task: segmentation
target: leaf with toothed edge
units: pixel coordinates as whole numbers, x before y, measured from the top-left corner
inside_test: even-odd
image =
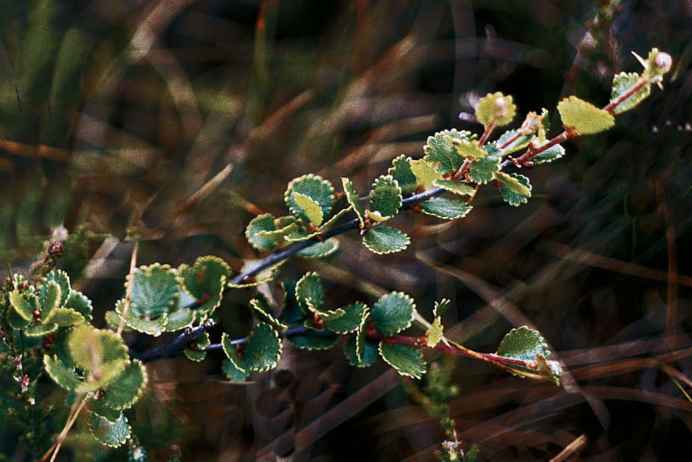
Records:
[[[212,256],[205,256],[197,258],[194,264],[190,266],[184,264],[179,267],[178,272],[178,280],[184,291],[191,295],[200,305],[195,307],[195,311],[200,311],[206,313],[211,313],[220,305],[224,288],[227,280],[231,273],[230,268],[227,263],[220,258]]]
[[[87,320],[91,320],[93,317],[93,309],[92,304],[90,299],[80,292],[72,289],[65,303],[65,307],[76,310],[84,316]]]
[[[68,308],[55,308],[44,321],[44,323],[54,323],[61,327],[68,327],[74,325],[79,324],[85,321],[85,319],[82,314],[75,310]]]
[[[402,194],[409,194],[415,191],[417,187],[417,179],[411,168],[411,158],[404,155],[400,155],[392,161],[392,167],[389,168],[387,174],[393,177],[398,183],[402,190]]]
[[[291,335],[288,339],[293,345],[302,350],[317,351],[332,349],[339,341],[339,336],[337,335],[326,332],[320,332],[308,331],[308,332],[296,335]]]
[[[304,222],[311,222],[309,218],[302,207],[296,202],[294,192],[308,197],[320,206],[323,218],[328,217],[332,209],[334,198],[334,189],[330,182],[317,175],[309,174],[293,179],[288,185],[284,197],[285,202],[292,214]]]
[[[350,337],[344,344],[343,350],[346,358],[350,365],[356,367],[361,368],[370,367],[376,362],[378,355],[378,344],[368,340],[364,340],[361,347],[362,355],[362,359],[359,361],[356,354],[356,344],[357,340],[355,335]]]
[[[428,347],[433,348],[444,338],[444,330],[440,316],[436,316],[433,322],[426,332],[426,343]]]
[[[441,188],[447,191],[457,195],[466,196],[473,196],[475,193],[475,188],[469,184],[459,181],[445,180],[441,179],[433,180],[433,186]]]
[[[387,343],[383,340],[379,345],[379,352],[384,361],[395,369],[400,375],[410,377],[415,379],[419,379],[426,373],[426,364],[421,351],[419,349],[406,345]]]
[[[486,184],[494,179],[496,174],[500,169],[500,159],[496,156],[489,156],[475,161],[471,163],[468,173],[468,177],[474,182],[482,185]]]
[[[308,305],[308,299],[312,304],[313,306],[318,308],[324,305],[325,299],[324,290],[321,279],[316,272],[310,272],[303,275],[296,284],[295,291],[295,295],[299,305],[306,312],[310,311],[310,307]]]
[[[246,381],[248,374],[243,361],[240,357],[236,348],[231,342],[231,338],[225,333],[222,334],[221,343],[222,347],[227,359],[224,360],[222,368],[226,377],[233,382],[242,382]]]
[[[505,335],[498,347],[496,354],[499,356],[526,361],[533,365],[533,368],[511,367],[510,371],[515,375],[522,377],[534,378],[538,377],[549,380],[559,386],[562,370],[559,362],[547,360],[550,354],[550,349],[546,341],[539,332],[526,326],[522,326],[513,329]]]
[[[492,124],[496,126],[503,126],[508,124],[513,120],[516,113],[516,107],[513,101],[513,96],[505,95],[500,92],[488,94],[480,99],[475,109],[475,115],[477,120],[487,128]]]
[[[444,315],[451,305],[451,301],[446,298],[444,298],[440,300],[435,302],[433,310],[433,315],[436,317],[440,317],[444,316]]]
[[[561,158],[565,155],[565,149],[561,145],[557,144],[546,149],[546,150],[535,156],[530,160],[536,165],[542,164],[546,164],[552,162]]]
[[[510,205],[515,207],[527,203],[531,195],[532,188],[529,178],[523,175],[514,173],[508,174],[501,172],[497,174],[497,179],[500,183],[500,193],[504,201]]]
[[[210,339],[208,334],[209,333],[205,332],[197,338],[189,347],[184,349],[183,353],[188,359],[194,362],[200,362],[206,359],[207,354],[206,349],[210,344]]]
[[[477,144],[479,143],[474,140],[462,140],[454,143],[455,148],[458,155],[465,159],[473,160],[477,160],[485,157],[489,154]]]
[[[373,182],[369,197],[369,201],[368,206],[370,211],[375,212],[385,219],[391,218],[397,214],[401,208],[402,204],[402,191],[397,181],[391,175],[384,175],[379,177]]]
[[[381,297],[373,306],[371,314],[376,329],[384,336],[389,336],[397,334],[410,326],[414,318],[415,310],[415,303],[411,297],[401,292],[391,292]]]
[[[314,200],[309,196],[296,192],[292,192],[292,200],[295,205],[308,220],[313,225],[318,227],[323,223],[324,217],[320,204]]]
[[[474,136],[471,132],[465,131],[459,131],[455,129],[439,131],[428,138],[424,147],[424,159],[435,167],[438,173],[443,174],[451,174],[457,171],[463,163],[464,159],[457,150],[457,144],[474,140]]]
[[[244,366],[248,371],[257,372],[264,372],[276,367],[280,358],[282,350],[282,343],[277,332],[268,324],[264,323],[259,323],[250,335],[244,351]]]
[[[278,237],[272,236],[262,235],[261,232],[271,232],[276,231],[274,220],[274,217],[270,214],[266,213],[254,217],[248,224],[245,230],[245,235],[247,240],[256,250],[263,251],[270,251],[277,247],[279,242]]]
[[[127,418],[121,414],[115,422],[111,421],[104,417],[92,412],[89,418],[89,428],[93,436],[103,445],[113,448],[119,447],[126,443],[130,436],[130,427]]]
[[[361,322],[363,314],[369,310],[368,306],[361,302],[356,302],[342,308],[343,312],[343,315],[326,321],[325,326],[327,329],[342,335],[351,333],[357,330]]]
[[[9,296],[10,303],[14,310],[20,317],[26,321],[33,321],[34,318],[33,313],[38,307],[38,301],[33,294],[26,294],[14,289]]]
[[[364,227],[365,214],[365,208],[361,203],[359,199],[359,194],[354,185],[352,181],[349,178],[343,177],[341,179],[345,197],[348,203],[356,214],[359,222],[359,227],[362,228]]]
[[[58,324],[54,323],[43,323],[29,326],[24,329],[24,334],[28,337],[42,337],[56,332],[59,328]]]
[[[126,285],[131,294],[129,311],[136,317],[147,319],[154,319],[170,311],[175,305],[179,296],[179,290],[176,272],[169,266],[156,263],[148,266],[141,266],[128,276]]]
[[[260,294],[255,298],[251,299],[249,303],[252,309],[260,315],[262,319],[281,331],[285,331],[288,327],[277,318],[274,315],[271,308],[264,297]]]
[[[59,303],[60,307],[65,305],[70,295],[71,290],[70,279],[66,272],[62,270],[54,269],[47,274],[44,279],[44,283],[47,282],[52,281],[58,284],[60,288],[61,297]]]
[[[474,208],[466,202],[456,198],[434,197],[425,201],[420,204],[422,213],[446,220],[456,220],[464,217]]]
[[[129,409],[137,402],[143,393],[147,383],[147,375],[146,370],[142,362],[138,360],[132,360],[126,367],[112,382],[103,389],[100,400],[106,406],[112,409],[117,410]]]
[[[442,179],[442,175],[436,171],[433,165],[432,165],[424,159],[417,159],[410,162],[411,169],[417,179],[417,185],[425,189],[430,189],[435,180]]]
[[[614,124],[614,118],[610,113],[574,96],[571,96],[560,101],[558,105],[558,111],[564,126],[572,129],[581,135],[588,135],[598,133],[610,129]]]
[[[640,78],[640,74],[632,72],[633,73],[620,72],[613,77],[611,98],[611,102],[615,100],[619,97],[624,94],[637,83]],[[650,95],[651,89],[651,85],[643,85],[639,90],[616,106],[614,110],[614,114],[620,114],[629,110],[635,107]]]
[[[147,319],[136,317],[130,310],[125,315],[125,300],[121,299],[116,303],[115,310],[107,312],[106,316],[109,323],[114,323],[114,328],[117,329],[122,319],[127,327],[136,331],[156,337],[160,336],[165,331],[165,327],[167,323],[167,314],[164,314],[160,317],[156,319]]]
[[[47,281],[40,287],[38,297],[40,313],[43,319],[47,318],[53,310],[59,307],[62,296],[60,287],[56,281]]]
[[[298,252],[297,255],[304,258],[325,258],[330,256],[339,250],[339,241],[333,237],[328,240],[316,243]]]
[[[381,255],[399,252],[405,250],[411,242],[410,237],[405,233],[396,228],[385,225],[381,225],[373,227],[366,232],[362,240],[364,246],[373,253]]]
[[[502,154],[507,155],[527,148],[531,140],[531,136],[522,134],[520,134],[518,130],[511,129],[503,133],[494,143],[498,148],[502,146]]]
[[[44,369],[51,379],[61,387],[68,391],[74,391],[82,384],[83,380],[80,376],[77,375],[73,368],[67,366],[55,355],[44,355],[43,358]]]

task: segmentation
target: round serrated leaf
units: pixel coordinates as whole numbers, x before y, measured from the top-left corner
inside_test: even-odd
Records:
[[[387,173],[393,177],[398,183],[402,190],[402,194],[408,194],[414,192],[417,186],[417,179],[410,166],[411,158],[404,155],[400,155],[392,161],[392,167],[389,168]]]
[[[279,242],[279,238],[272,235],[264,235],[260,232],[276,231],[273,215],[267,213],[259,215],[252,219],[248,224],[245,230],[245,235],[247,240],[256,250],[263,251],[270,251],[276,248]]]
[[[100,400],[106,406],[112,409],[119,410],[128,409],[137,402],[146,387],[147,379],[147,374],[144,366],[140,360],[132,360],[125,368],[107,387],[103,389]]]
[[[290,211],[293,215],[305,222],[311,222],[309,218],[302,207],[296,202],[294,192],[308,197],[319,205],[322,211],[323,218],[328,217],[332,209],[334,198],[334,189],[330,182],[317,175],[309,174],[294,179],[290,182],[284,195],[284,200]]]
[[[155,319],[147,319],[138,317],[133,314],[130,309],[124,317],[124,322],[130,329],[156,337],[160,336],[164,332],[167,321],[167,313]],[[115,324],[113,327],[117,329],[123,317],[125,305],[125,300],[121,299],[116,303],[115,310],[107,312],[107,321],[111,324]]]
[[[246,369],[253,372],[263,372],[276,367],[280,358],[282,350],[282,343],[276,331],[268,324],[264,323],[260,323],[255,328],[249,338],[244,351],[243,362]]]
[[[297,335],[291,335],[288,339],[293,345],[300,349],[307,350],[328,350],[335,346],[339,340],[339,336],[325,332],[325,333],[309,331],[305,333]]]
[[[319,203],[318,203],[309,196],[296,192],[292,192],[292,198],[295,206],[299,208],[302,214],[307,217],[309,222],[315,226],[319,227],[322,223],[324,219],[322,209]]]
[[[361,302],[356,302],[342,308],[344,314],[336,318],[328,320],[324,323],[326,328],[338,334],[346,334],[354,332],[358,329],[362,318],[365,312],[369,309],[367,305]]]
[[[231,270],[227,263],[220,258],[213,256],[206,256],[197,258],[193,266],[182,265],[179,269],[178,274],[181,284],[186,292],[190,294],[200,305],[195,307],[196,310],[202,311],[208,314],[213,312],[221,303],[222,295],[227,279],[231,275]]]
[[[92,412],[89,419],[89,428],[94,437],[103,445],[114,448],[118,447],[126,443],[130,436],[130,427],[126,417],[121,414],[116,421],[111,421],[104,417]]]
[[[113,372],[106,370],[111,368],[110,362],[126,361],[129,359],[128,350],[123,341],[120,337],[111,331],[96,329],[89,325],[83,324],[72,329],[68,339],[68,345],[71,357],[77,365],[93,373],[98,373],[98,375],[105,375]]]
[[[167,265],[156,264],[139,267],[128,278],[128,284],[130,292],[130,311],[137,317],[147,319],[154,319],[168,312],[177,302],[179,295],[179,290],[175,271]]]
[[[165,331],[170,332],[175,332],[190,327],[195,320],[195,312],[188,308],[182,308],[171,312],[165,317]]]
[[[49,316],[52,311],[60,306],[60,302],[62,297],[60,287],[57,282],[51,280],[45,282],[40,288],[38,297],[40,308],[41,317],[45,319]]]
[[[355,335],[348,338],[343,347],[344,354],[350,365],[361,368],[373,366],[372,365],[376,362],[378,354],[378,345],[377,343],[366,340],[361,344],[361,357],[362,361],[359,361],[356,352],[356,344],[357,340]]]
[[[223,359],[222,369],[225,376],[232,382],[245,382],[248,376],[247,372],[243,369],[239,367],[233,362],[227,359]]]
[[[485,184],[493,180],[496,174],[500,169],[500,158],[493,156],[489,156],[475,161],[471,163],[468,173],[468,177],[473,181],[479,184]]]
[[[399,252],[405,250],[411,242],[409,236],[404,232],[392,227],[385,225],[381,225],[369,229],[363,237],[363,243],[366,248],[372,252],[378,254],[387,254]]]
[[[364,224],[365,214],[365,209],[361,202],[360,203],[359,194],[354,185],[352,181],[349,178],[341,177],[342,185],[346,200],[356,214],[358,219],[360,228],[363,228]]]
[[[67,366],[55,355],[51,356],[45,354],[43,357],[44,369],[54,382],[67,391],[75,391],[82,383],[82,379],[77,374],[73,368]]]
[[[469,184],[457,181],[439,179],[433,181],[433,186],[441,188],[449,192],[453,193],[457,195],[466,196],[473,196],[475,193],[475,188]]]
[[[64,305],[66,308],[70,308],[75,310],[82,314],[87,320],[91,320],[93,316],[92,314],[93,310],[92,303],[90,299],[80,292],[72,289],[69,294],[67,300]]]
[[[250,305],[253,310],[260,315],[263,320],[281,331],[286,330],[288,326],[282,323],[274,314],[271,308],[265,298],[259,293],[258,296],[250,301]]]
[[[31,294],[21,292],[15,289],[10,293],[9,297],[10,303],[17,315],[18,315],[27,322],[33,321],[34,317],[33,313],[38,307],[38,303],[36,297]]]
[[[442,175],[436,171],[433,165],[424,159],[411,160],[410,163],[411,169],[417,179],[417,185],[425,189],[430,189],[434,181],[442,178]]]
[[[61,327],[66,327],[74,325],[79,324],[85,321],[83,315],[75,310],[68,308],[55,308],[50,314],[44,321],[44,323],[55,323]]]
[[[428,162],[436,166],[436,170],[442,174],[451,174],[457,171],[462,164],[464,160],[457,151],[457,144],[474,139],[473,134],[467,131],[460,131],[453,129],[438,132],[428,138],[424,147],[425,159]]]
[[[565,155],[565,149],[561,145],[557,144],[550,147],[544,151],[532,158],[533,164],[546,164],[554,161],[561,158]]]
[[[57,323],[43,323],[29,326],[24,329],[24,334],[28,337],[42,337],[57,331],[59,327]]]
[[[415,303],[411,297],[401,292],[391,292],[381,297],[373,306],[371,313],[372,319],[377,330],[384,336],[389,336],[397,334],[410,326],[413,320],[415,311]]]
[[[503,126],[509,124],[513,119],[516,113],[516,107],[511,96],[505,95],[497,91],[496,93],[488,94],[479,100],[475,110],[476,119],[486,127],[492,124],[496,126]]]
[[[205,360],[207,356],[207,355],[206,351],[193,350],[186,347],[183,351],[184,356],[188,359],[194,362],[201,362]]]
[[[511,330],[505,335],[500,344],[495,354],[517,359],[535,361],[539,355],[544,358],[549,356],[550,350],[546,341],[538,331],[525,326],[522,326]]]
[[[640,75],[634,72],[630,73],[621,72],[615,75],[613,79],[611,98],[611,102],[623,95],[639,81]],[[629,110],[635,107],[650,95],[651,85],[644,85],[636,92],[617,105],[614,110],[614,114],[620,114]]]
[[[305,311],[309,311],[310,307],[307,301],[310,301],[313,306],[318,309],[323,306],[325,302],[324,289],[320,278],[318,274],[314,272],[304,274],[297,283],[295,290],[296,298],[299,304]]]
[[[434,197],[421,203],[420,206],[423,213],[443,219],[448,220],[453,220],[465,217],[472,209],[473,207],[466,202],[456,198]]]
[[[384,361],[394,368],[400,375],[410,377],[416,379],[420,379],[426,370],[426,364],[420,350],[416,348],[407,345],[393,344],[382,341],[379,345],[379,352]]]
[[[397,181],[391,175],[384,175],[379,177],[373,182],[369,197],[369,210],[378,214],[385,219],[395,216],[401,208],[402,204],[402,191]]]
[[[586,135],[598,133],[610,129],[614,124],[614,118],[610,113],[595,106],[574,96],[571,96],[562,100],[558,105],[558,111],[564,126],[572,129],[581,135]]]
[[[71,291],[70,281],[69,277],[65,271],[55,269],[46,274],[44,282],[52,281],[58,284],[61,292],[61,296],[59,305],[63,307],[66,303]]]
[[[508,174],[500,172],[497,177],[497,178],[500,183],[500,193],[504,201],[510,205],[515,207],[526,203],[531,195],[532,186],[528,177],[516,173]]]
[[[298,252],[297,255],[304,258],[325,258],[335,253],[339,248],[339,241],[333,237],[328,240],[314,244],[309,247]]]

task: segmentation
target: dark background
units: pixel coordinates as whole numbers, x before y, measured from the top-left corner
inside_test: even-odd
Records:
[[[243,228],[258,210],[282,214],[284,185],[295,176],[314,171],[338,184],[340,176],[352,177],[361,190],[400,153],[418,157],[426,137],[443,128],[480,129],[471,119],[473,101],[490,90],[512,93],[521,113],[547,107],[558,127],[554,109],[560,98],[573,93],[600,106],[608,101],[613,73],[640,70],[630,51],[645,55],[654,46],[671,53],[675,64],[664,86],[638,108],[623,115],[609,132],[567,143],[568,156],[556,163],[529,171],[535,196],[526,207],[508,208],[490,186],[482,192],[470,217],[450,225],[409,213],[400,221],[415,243],[400,256],[373,256],[359,244],[356,233],[341,237],[341,252],[323,265],[289,261],[279,278],[290,281],[312,267],[319,270],[335,303],[375,299],[384,289],[410,292],[428,317],[434,299],[445,296],[453,301],[448,323],[452,337],[489,352],[512,325],[529,323],[540,329],[571,373],[565,389],[527,382],[463,359],[453,363],[460,394],[450,405],[465,444],[479,444],[482,460],[549,460],[580,435],[588,437],[579,460],[678,460],[690,457],[692,406],[671,377],[690,374],[692,258],[691,220],[692,3],[685,1],[419,0],[115,1],[1,0],[0,5],[0,251],[4,268],[25,269],[61,224],[70,234],[63,264],[95,302],[98,323],[121,295],[131,249],[128,234],[141,237],[140,264],[157,261],[176,265],[209,253],[223,257],[237,270],[259,255],[244,242]],[[181,359],[150,364],[151,393],[133,417],[138,437],[159,461],[179,452],[183,460],[271,460],[271,451],[300,460],[431,460],[442,438],[438,423],[410,400],[398,377],[381,364],[367,370],[349,369],[338,352],[288,354],[279,371],[244,387],[223,382],[217,357],[200,366]],[[223,304],[226,329],[238,336],[247,331],[249,290],[230,291]],[[98,456],[75,439],[63,453],[66,460],[124,459],[123,451]],[[220,181],[204,198],[191,205],[184,200],[221,172]],[[131,338],[135,350],[149,343]]]

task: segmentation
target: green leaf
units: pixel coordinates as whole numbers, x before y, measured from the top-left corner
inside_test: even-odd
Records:
[[[221,303],[224,288],[227,280],[231,273],[230,268],[226,262],[220,258],[213,256],[206,256],[197,258],[193,266],[181,265],[178,271],[178,276],[180,284],[186,292],[190,294],[197,302],[202,302],[200,306],[195,307],[195,310],[200,311],[208,315],[212,313]]]
[[[271,308],[262,295],[257,297],[250,300],[250,305],[255,312],[259,313],[263,320],[267,322],[276,328],[280,330],[285,330],[289,327],[283,323],[277,318],[274,315]]]
[[[364,313],[369,310],[368,306],[361,302],[356,302],[342,308],[343,312],[343,315],[326,321],[324,326],[328,329],[338,334],[348,334],[357,331],[361,322]]]
[[[516,107],[511,96],[504,95],[500,92],[488,94],[479,100],[475,110],[476,119],[486,127],[492,124],[499,127],[509,124],[513,119],[516,113]]]
[[[78,291],[72,289],[69,294],[68,298],[64,305],[66,308],[70,308],[75,310],[82,314],[87,320],[91,320],[93,317],[93,309],[91,300],[86,297],[85,295]]]
[[[410,377],[419,380],[426,371],[426,364],[420,350],[411,346],[387,343],[383,340],[379,345],[379,352],[384,361],[394,368],[400,375]]]
[[[639,73],[628,73],[622,72],[615,75],[613,79],[611,98],[611,102],[615,100],[624,94],[638,82],[640,78]],[[639,90],[616,106],[614,110],[614,114],[620,114],[634,108],[650,95],[651,85],[643,85]]]
[[[373,306],[371,313],[372,318],[375,326],[380,333],[385,336],[389,336],[394,335],[408,328],[411,324],[414,318],[415,308],[415,303],[411,297],[401,292],[391,292],[381,297]]]
[[[223,333],[221,340],[222,347],[227,359],[224,362],[222,367],[225,375],[230,380],[236,382],[243,382],[247,379],[248,373],[245,367],[244,362],[240,357],[236,348],[231,342],[231,338],[225,333]]]
[[[523,175],[514,173],[508,174],[501,172],[497,174],[497,178],[500,183],[500,193],[504,201],[510,205],[515,207],[524,204],[528,202],[528,198],[531,197],[531,191],[532,189],[529,178]]]
[[[39,301],[41,317],[45,319],[50,315],[51,311],[60,306],[61,296],[61,290],[59,285],[53,281],[47,281],[39,288]]]
[[[339,248],[339,241],[333,237],[328,240],[314,244],[311,246],[298,252],[297,255],[304,258],[325,258],[335,253]]]
[[[438,179],[433,181],[433,186],[438,187],[454,194],[465,196],[473,196],[475,193],[475,188],[468,184],[458,181]]]
[[[85,320],[82,314],[77,311],[73,309],[67,308],[55,308],[44,321],[45,324],[51,323],[55,323],[61,327],[68,327],[74,325],[83,323]]]
[[[307,196],[319,205],[322,211],[323,218],[329,216],[332,209],[334,198],[334,189],[330,182],[326,181],[321,177],[313,174],[309,174],[294,179],[289,183],[286,191],[284,197],[285,202],[292,214],[306,223],[311,221],[301,206],[296,201],[295,193]]]
[[[207,355],[206,348],[211,344],[208,332],[203,332],[200,336],[196,338],[194,342],[189,345],[189,347],[183,350],[184,355],[190,360],[194,362],[202,362],[206,357]]]
[[[348,178],[342,177],[342,185],[346,199],[348,203],[356,214],[361,230],[364,226],[365,214],[365,209],[359,199],[359,194],[354,185],[352,181]]]
[[[441,319],[439,316],[435,317],[433,322],[426,332],[426,343],[428,347],[433,348],[444,338],[444,330]]]
[[[24,329],[24,334],[28,337],[42,337],[57,331],[59,327],[58,324],[52,323],[43,323],[29,326]]]
[[[489,156],[482,159],[477,160],[471,163],[468,174],[469,178],[473,181],[481,185],[486,184],[494,179],[496,174],[500,169],[500,161],[499,157],[493,156]]]
[[[397,181],[392,176],[384,175],[377,178],[373,183],[369,196],[369,210],[378,213],[382,218],[387,219],[396,215],[402,207],[402,191]]]
[[[434,181],[443,177],[430,163],[423,159],[417,159],[410,162],[412,172],[413,172],[417,179],[417,185],[424,189],[430,189]]]
[[[132,275],[128,275],[127,282],[131,294],[129,310],[134,316],[145,319],[155,319],[170,311],[176,304],[179,294],[176,272],[167,265],[154,264],[137,268]]]
[[[66,304],[71,292],[70,278],[64,270],[53,269],[45,276],[44,283],[52,281],[58,284],[60,288],[61,298],[58,306],[63,306]]]
[[[130,310],[124,317],[125,323],[130,329],[156,337],[160,336],[165,331],[165,327],[167,323],[167,313],[156,319],[147,319],[136,317]],[[116,303],[115,310],[107,313],[107,318],[111,324],[117,322],[117,323],[114,327],[117,329],[123,316],[125,304],[125,300],[121,299]]]
[[[264,372],[276,367],[280,358],[282,351],[282,343],[276,331],[268,324],[261,323],[255,327],[249,338],[244,351],[244,363],[246,370],[254,372]]]
[[[464,160],[457,151],[457,146],[464,142],[473,140],[473,133],[466,131],[460,131],[453,129],[438,132],[428,138],[424,147],[425,160],[431,164],[436,166],[436,170],[441,174],[451,174],[457,171],[462,164]]]
[[[392,161],[392,167],[389,168],[387,173],[393,177],[398,183],[402,190],[402,194],[408,194],[412,193],[416,190],[418,181],[411,167],[411,158],[404,155],[400,155]]]
[[[83,381],[76,373],[73,368],[68,367],[55,355],[44,355],[43,358],[44,369],[54,382],[67,391],[75,391]]]
[[[147,382],[147,375],[146,370],[142,362],[138,360],[132,360],[125,368],[103,391],[100,400],[108,407],[115,410],[121,410],[130,408],[137,402],[145,390]]]
[[[120,337],[113,332],[105,330],[96,329],[89,325],[82,324],[72,330],[68,339],[68,346],[71,357],[78,366],[99,377],[115,377],[126,364],[122,364],[120,371],[115,369],[120,366],[120,362],[129,360],[128,350]]]
[[[478,145],[477,141],[473,140],[463,140],[455,143],[456,150],[459,156],[463,157],[465,159],[477,160],[486,157],[488,153],[484,150]]]
[[[363,340],[361,347],[361,359],[360,362],[356,354],[356,344],[357,340],[355,335],[349,338],[344,344],[343,351],[344,349],[344,354],[350,365],[361,368],[370,367],[376,362],[378,355],[378,344],[367,340]]]
[[[116,448],[126,443],[130,436],[130,427],[126,417],[121,414],[116,421],[111,421],[104,417],[92,412],[89,419],[89,428],[93,436],[102,444],[109,447]]]
[[[320,278],[318,274],[314,272],[310,272],[303,275],[297,283],[295,289],[296,299],[303,310],[307,312],[311,309],[307,302],[310,301],[315,308],[319,308],[323,306],[325,302],[324,289]]]
[[[537,165],[542,164],[546,164],[552,162],[561,158],[565,155],[565,149],[561,145],[557,144],[552,146],[534,157],[533,156],[532,162]]]
[[[473,207],[465,201],[456,198],[434,197],[425,201],[420,204],[422,213],[446,220],[453,220],[465,217],[472,209]]]
[[[277,247],[279,243],[279,238],[275,236],[271,236],[261,233],[266,232],[276,231],[274,220],[274,217],[270,214],[267,213],[258,215],[250,221],[245,230],[245,234],[246,238],[253,248],[259,251],[270,251]]]
[[[287,339],[298,348],[304,350],[328,350],[335,346],[339,340],[339,336],[330,333],[309,331],[305,333],[297,335],[292,335]]]
[[[324,218],[321,206],[309,196],[297,192],[293,192],[292,197],[295,206],[300,210],[301,214],[307,217],[310,223],[318,227],[322,224]]]
[[[10,303],[16,313],[23,319],[30,322],[33,321],[34,317],[33,313],[37,308],[37,298],[31,294],[23,293],[16,289],[11,292],[9,297]]]
[[[614,124],[614,117],[609,113],[593,105],[574,96],[571,96],[560,101],[558,105],[558,109],[564,126],[575,130],[578,134],[583,135],[593,134],[610,129]]]
[[[191,326],[195,320],[195,312],[188,308],[181,308],[174,311],[172,311],[166,316],[164,326],[166,332],[175,332]],[[202,318],[206,318],[205,314]]]
[[[222,369],[226,377],[232,382],[245,382],[248,376],[247,372],[243,369],[239,367],[233,362],[225,358],[222,364]]]
[[[524,326],[513,329],[504,336],[497,350],[496,354],[502,356],[523,360],[534,361],[539,355],[545,358],[550,355],[550,350],[548,344],[538,331]]]
[[[385,225],[380,225],[370,228],[363,237],[363,244],[367,249],[376,254],[389,254],[399,252],[405,250],[411,242],[410,237],[404,232],[392,227]]]
[[[493,143],[501,150],[503,155],[507,155],[527,148],[531,139],[531,136],[522,134],[517,130],[512,129],[505,132]]]

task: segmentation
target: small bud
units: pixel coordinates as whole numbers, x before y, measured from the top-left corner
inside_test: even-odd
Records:
[[[52,241],[51,243],[50,241],[47,251],[48,255],[53,258],[56,258],[61,257],[64,251],[64,245],[62,241]]]
[[[672,66],[672,58],[669,53],[663,52],[658,52],[655,57],[654,62],[657,69],[662,75],[668,72]]]

